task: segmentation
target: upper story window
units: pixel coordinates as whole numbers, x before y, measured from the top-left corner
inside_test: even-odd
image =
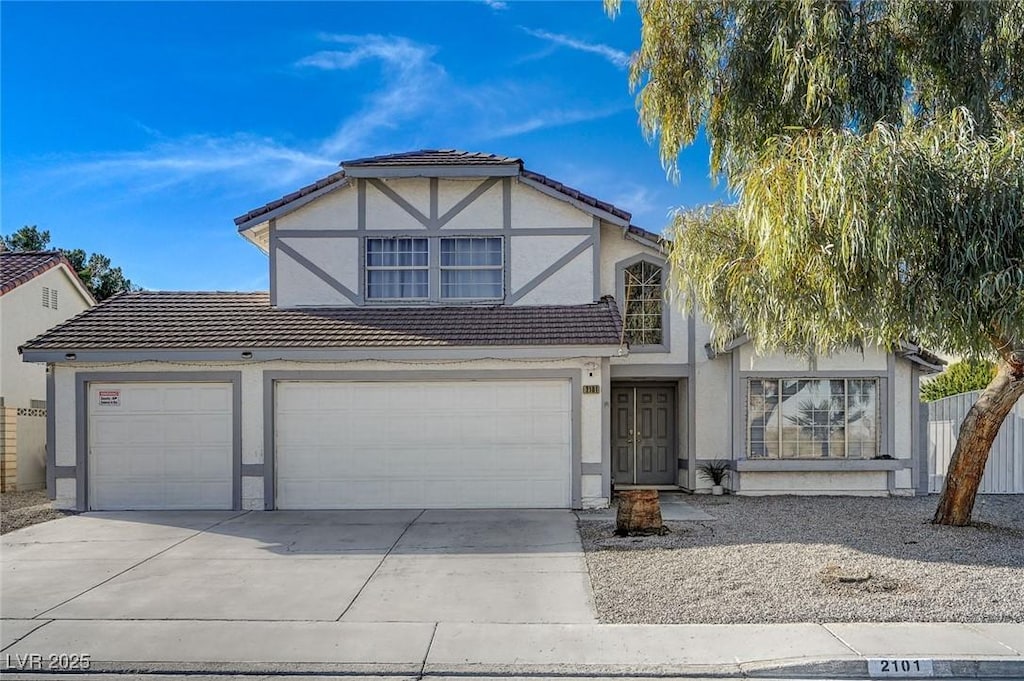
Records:
[[[792,379],[758,378],[749,380],[747,414],[747,453],[750,458],[871,458],[879,452],[879,424],[878,381],[874,379]]]
[[[368,238],[366,242],[366,270],[367,298],[375,300],[410,299],[425,299],[429,297],[429,261],[428,238]]]
[[[442,301],[502,300],[504,293],[504,242],[502,237],[434,237],[367,238],[365,242],[366,300],[373,301],[416,300]]]
[[[663,323],[664,319],[663,268],[659,265],[645,260],[641,260],[623,268],[623,299],[625,332],[631,343],[640,346],[658,346],[664,344]]]
[[[457,237],[440,239],[440,296],[444,299],[500,299],[503,295],[503,243],[501,237]]]

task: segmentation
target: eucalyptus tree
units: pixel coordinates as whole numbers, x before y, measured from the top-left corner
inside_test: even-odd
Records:
[[[967,525],[990,447],[1004,418],[1024,390],[1024,42],[1024,1],[977,2],[904,0],[638,0],[642,40],[629,72],[644,134],[657,141],[663,164],[676,177],[678,152],[705,133],[710,142],[712,176],[727,183],[736,203],[675,215],[671,253],[675,289],[685,307],[700,306],[721,346],[740,332],[748,333],[760,350],[821,353],[871,343],[893,350],[908,339],[970,358],[996,359],[998,370],[963,423],[933,523]],[[619,0],[606,0],[606,10],[615,15]]]

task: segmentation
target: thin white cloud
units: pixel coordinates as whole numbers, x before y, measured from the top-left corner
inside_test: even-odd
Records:
[[[485,137],[489,139],[495,139],[529,133],[538,130],[564,126],[605,117],[623,110],[628,107],[622,106],[617,106],[596,110],[592,109],[582,110],[551,110],[530,114],[518,121],[513,121],[484,133]]]
[[[601,43],[590,43],[562,34],[554,33],[540,29],[533,29],[526,27],[519,27],[527,34],[557,45],[584,52],[598,55],[621,70],[627,68],[631,61],[630,55],[625,52]]]
[[[629,107],[629,102],[584,108],[564,108],[564,93],[539,84],[496,80],[467,84],[456,81],[436,59],[439,48],[398,36],[325,34],[318,38],[327,49],[316,50],[292,62],[295,68],[327,73],[377,71],[366,79],[379,84],[352,103],[329,135],[300,144],[283,142],[264,136],[241,134],[223,136],[197,135],[169,138],[153,130],[154,141],[139,150],[59,160],[48,165],[45,174],[58,176],[66,188],[115,187],[126,200],[137,194],[186,187],[237,192],[286,191],[336,170],[339,160],[424,146],[472,146],[486,141],[603,118]]]
[[[69,186],[104,185],[130,186],[132,192],[150,192],[190,183],[202,183],[208,186],[242,183],[250,187],[269,188],[284,183],[295,183],[335,167],[337,162],[327,157],[285,146],[267,138],[245,135],[222,137],[195,135],[173,140],[160,142],[143,150],[102,155],[87,159],[75,159],[56,169]]]
[[[482,2],[492,9],[496,11],[502,11],[508,9],[508,3],[504,1],[500,0],[482,0]]]
[[[361,108],[342,122],[333,134],[320,144],[319,153],[337,157],[347,157],[367,149],[367,144],[378,131],[390,129],[394,130],[415,119],[430,107],[431,102],[443,95],[449,79],[445,69],[432,59],[438,50],[434,46],[417,43],[406,38],[376,35],[361,36],[326,34],[321,36],[322,40],[349,46],[344,50],[320,51],[299,60],[296,66],[317,68],[324,70],[351,70],[371,62],[379,65],[383,86],[369,95]]]

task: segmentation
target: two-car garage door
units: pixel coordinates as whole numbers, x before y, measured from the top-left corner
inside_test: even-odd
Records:
[[[500,380],[496,381],[345,382],[281,381],[275,389],[275,454],[277,507],[282,509],[371,508],[453,508],[568,507],[571,503],[571,408],[568,380]]]

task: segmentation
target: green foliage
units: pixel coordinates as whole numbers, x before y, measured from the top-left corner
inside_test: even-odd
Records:
[[[700,477],[709,481],[714,485],[721,485],[724,480],[731,472],[731,464],[730,460],[719,459],[712,461],[704,462],[697,465],[697,472]]]
[[[124,291],[140,290],[140,287],[133,285],[131,281],[125,277],[120,267],[112,267],[109,257],[98,253],[88,254],[83,249],[59,249],[73,266],[82,282],[98,302]],[[0,236],[0,242],[5,250],[18,251],[43,251],[48,248],[50,241],[50,231],[40,231],[35,225],[23,227],[9,236]]]
[[[871,342],[890,349],[906,338],[969,357],[991,356],[994,346],[1004,358],[1024,339],[1024,23],[1024,1],[979,2],[903,0],[707,0],[701,1],[639,0],[643,39],[631,69],[644,133],[658,139],[663,162],[673,172],[679,150],[705,133],[711,142],[711,172],[726,179],[737,203],[676,215],[670,258],[677,291],[687,307],[700,306],[719,346],[745,331],[760,349],[826,353]]]
[[[933,122],[906,126],[898,130],[881,123],[864,136],[838,130],[778,137],[763,147],[756,163],[736,175],[741,197],[738,205],[676,215],[671,255],[675,284],[686,306],[699,305],[721,345],[743,329],[761,350],[778,347],[797,352],[827,353],[868,342],[891,348],[907,337],[967,357],[991,356],[996,339],[1024,339],[1024,188],[1024,136],[1019,129],[998,129],[986,138],[977,135],[968,112],[960,110]]]
[[[870,131],[878,121],[898,125],[913,120],[934,118],[966,106],[984,135],[997,125],[999,113],[1020,117],[1024,112],[1020,88],[1024,78],[1024,4],[1018,0],[963,1],[957,0],[639,0],[637,6],[642,20],[641,45],[631,66],[630,84],[639,91],[637,100],[642,128],[649,137],[657,137],[663,162],[674,172],[677,153],[705,131],[711,144],[712,171],[729,175],[756,159],[762,141],[794,130],[819,129]],[[604,0],[609,13],[617,13],[621,0]]]
[[[49,243],[50,239],[50,235],[49,231],[40,231],[36,225],[26,225],[15,232],[7,236],[0,235],[0,250],[15,251],[44,251]]]
[[[980,361],[966,361],[952,364],[948,369],[933,379],[921,384],[921,400],[928,402],[967,392],[982,390],[991,382],[996,373],[996,365],[990,362]]]

